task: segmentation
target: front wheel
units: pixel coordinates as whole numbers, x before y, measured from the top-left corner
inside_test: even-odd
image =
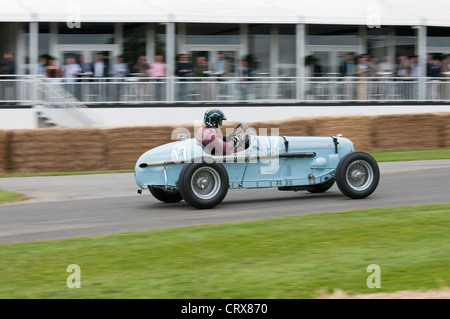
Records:
[[[223,200],[227,193],[229,185],[228,173],[222,164],[218,163],[189,163],[184,166],[180,173],[178,184],[181,196],[191,206],[202,209],[211,208],[219,204]]]
[[[343,157],[336,168],[336,182],[341,192],[348,197],[355,199],[359,199],[367,197],[373,193],[378,186],[380,175],[378,164],[372,156],[363,152],[352,152]]]

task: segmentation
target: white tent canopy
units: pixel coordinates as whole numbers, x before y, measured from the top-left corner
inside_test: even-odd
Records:
[[[59,0],[0,0],[0,22],[65,22],[79,18],[80,22],[160,22],[235,23],[266,23],[289,24],[301,23],[312,24],[392,25],[403,25],[450,26],[450,2],[446,0],[413,1],[409,0],[343,0],[339,1],[331,0],[313,1],[307,0],[173,0]]]

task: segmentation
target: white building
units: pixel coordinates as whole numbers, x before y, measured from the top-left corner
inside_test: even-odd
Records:
[[[427,78],[427,53],[435,56],[450,54],[450,5],[448,1],[434,0],[419,2],[403,0],[384,1],[380,0],[361,1],[353,0],[334,1],[278,0],[217,1],[195,0],[183,1],[129,0],[125,1],[81,0],[62,1],[50,0],[0,0],[0,53],[9,52],[13,54],[17,75],[31,75],[36,73],[39,55],[56,57],[56,64],[63,65],[67,57],[85,56],[92,63],[95,53],[101,53],[111,68],[117,56],[123,56],[131,72],[140,55],[148,57],[148,62],[153,62],[156,54],[163,54],[168,73],[162,82],[150,81],[148,90],[139,82],[118,84],[109,79],[98,85],[100,89],[93,93],[90,86],[77,83],[76,100],[61,103],[68,105],[100,105],[138,103],[217,102],[232,103],[239,102],[282,103],[358,101],[356,85],[361,83],[354,81],[350,98],[341,80],[340,66],[346,53],[354,52],[356,56],[366,53],[380,61],[387,55],[394,62],[399,55],[418,56],[418,75],[408,83],[396,81],[372,84],[365,90],[364,101],[426,101],[431,98],[436,101],[444,102],[450,99],[444,82],[437,84]],[[172,77],[176,72],[176,59],[179,54],[188,54],[194,64],[198,55],[207,58],[212,72],[219,52],[224,53],[231,67],[224,83],[209,79],[198,89],[199,82],[191,79],[186,83]],[[28,84],[14,83],[16,97],[11,98],[0,87],[0,103],[8,105],[32,105],[42,98],[24,87]],[[239,61],[245,58],[256,60],[250,76],[258,78],[246,87],[249,93],[242,98],[238,79]],[[308,56],[314,56],[320,69],[305,65]],[[122,87],[119,95],[111,97],[118,86]]]

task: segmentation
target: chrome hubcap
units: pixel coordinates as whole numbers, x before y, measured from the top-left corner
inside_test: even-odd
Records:
[[[357,191],[363,191],[367,189],[371,184],[373,180],[373,171],[371,166],[365,161],[361,160],[356,161],[351,163],[347,169],[346,176],[348,185],[353,189]]]
[[[193,192],[198,198],[205,199],[210,199],[217,195],[220,189],[221,183],[219,175],[216,170],[210,167],[202,167],[197,169],[192,176],[191,183],[191,187]]]

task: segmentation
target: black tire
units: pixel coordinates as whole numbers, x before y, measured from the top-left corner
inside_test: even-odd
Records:
[[[182,200],[183,199],[179,191],[167,191],[163,189],[159,188],[151,187],[149,185],[149,190],[152,195],[157,199],[163,202],[168,203],[176,203]]]
[[[225,197],[228,191],[229,183],[228,173],[222,164],[218,163],[189,163],[184,166],[180,173],[178,184],[181,196],[182,196],[186,203],[196,208],[203,209],[211,208],[219,204]]]
[[[373,193],[378,186],[380,175],[378,164],[372,156],[363,152],[353,152],[348,154],[341,159],[336,169],[336,182],[341,192],[348,197],[355,199],[361,199],[367,197]]]
[[[335,181],[335,179],[333,178],[321,184],[314,185],[312,189],[308,189],[308,192],[313,193],[322,193],[327,191],[334,185]]]

